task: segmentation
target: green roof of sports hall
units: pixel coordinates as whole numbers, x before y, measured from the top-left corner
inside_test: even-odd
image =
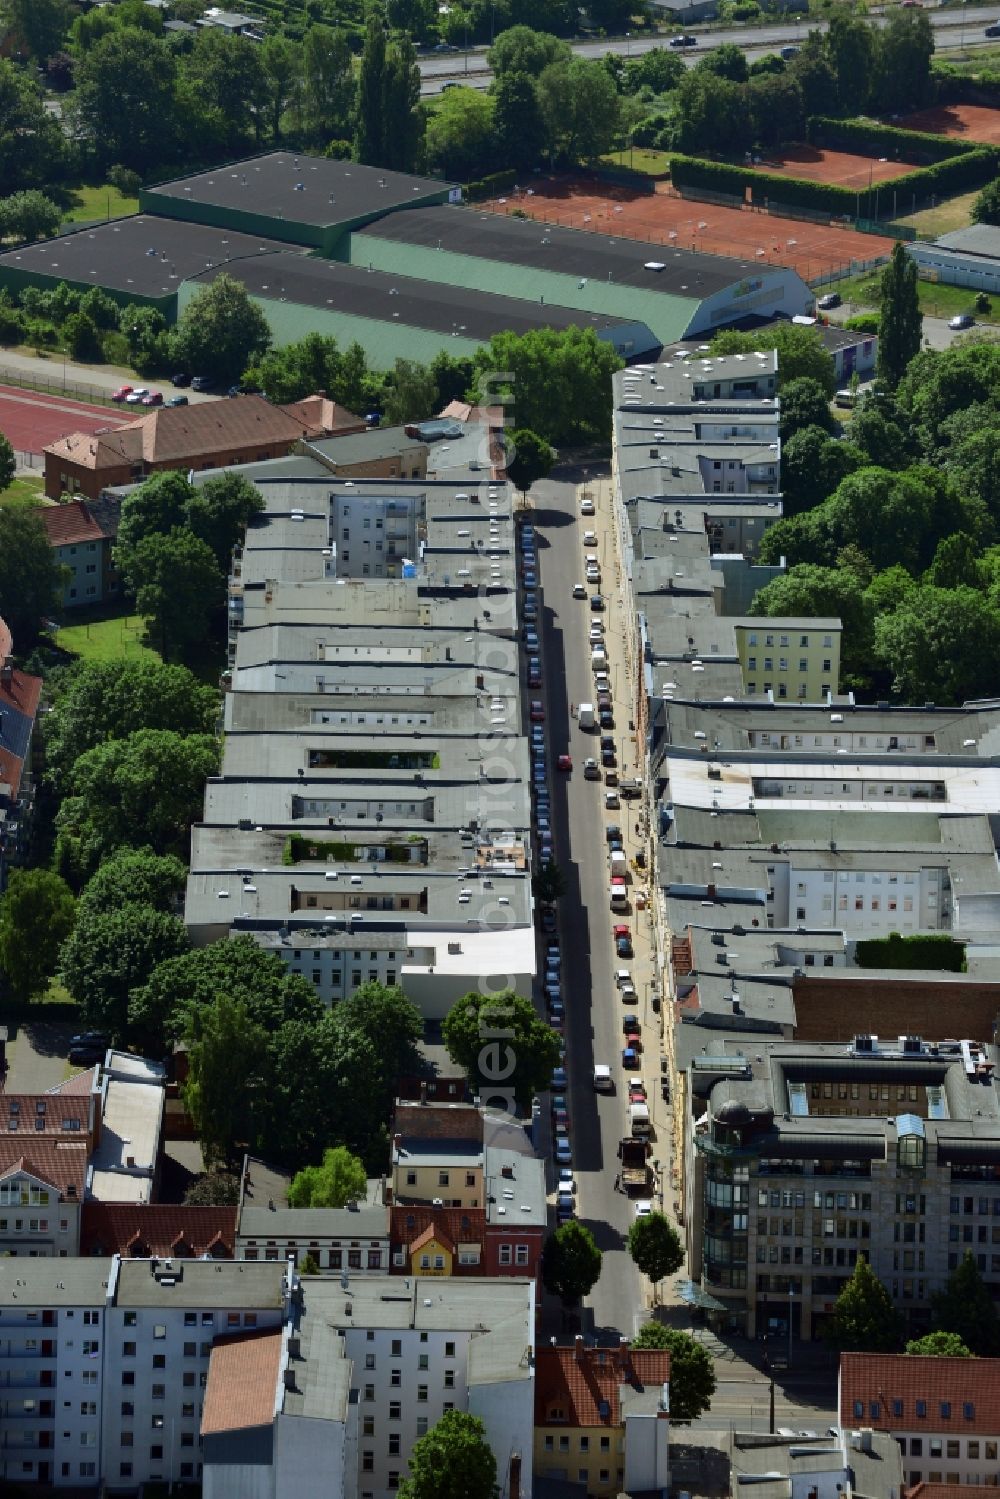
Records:
[[[357,164],[282,150],[260,155],[142,190],[139,205],[147,211],[185,220],[262,234],[330,254],[344,232],[384,213],[411,206],[443,203],[453,191],[449,183]]]
[[[442,204],[389,213],[350,235],[349,255],[354,264],[495,292],[537,302],[546,301],[645,322],[663,344],[683,336],[701,302],[752,275],[758,281],[769,274],[754,263],[683,250],[664,245],[505,216],[470,207]]]

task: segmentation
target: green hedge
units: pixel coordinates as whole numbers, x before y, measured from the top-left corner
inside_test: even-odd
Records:
[[[466,183],[462,194],[470,201],[479,201],[490,198],[510,190],[516,183],[518,174],[512,168]]]
[[[769,200],[784,205],[828,212],[832,216],[855,217],[859,210],[864,217],[874,218],[876,206],[888,214],[894,199],[914,195],[922,202],[932,195],[946,197],[986,183],[1000,172],[1000,151],[993,147],[979,147],[858,192],[851,188],[769,173],[747,167],[676,155],[671,162],[671,179],[676,187],[703,188],[743,198],[749,186],[753,203],[761,207]]]
[[[965,949],[963,944],[947,934],[918,934],[906,936],[892,932],[888,937],[862,940],[856,943],[856,959],[859,966],[886,969],[921,970],[957,972],[966,972]]]
[[[807,120],[806,137],[811,144],[836,149],[848,149],[859,154],[866,152],[893,157],[915,165],[939,162],[980,149],[977,143],[924,132],[913,131],[864,119],[836,119],[831,117],[813,116]]]

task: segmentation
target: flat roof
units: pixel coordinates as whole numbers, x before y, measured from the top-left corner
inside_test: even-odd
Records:
[[[778,275],[751,260],[740,260],[676,249],[664,244],[605,235],[501,215],[464,206],[442,204],[393,213],[364,228],[357,244],[366,236],[445,249],[450,252],[579,277],[683,297],[695,303],[751,276],[764,282]],[[659,270],[647,269],[647,265],[661,266]]]
[[[372,213],[380,213],[448,191],[448,183],[329,158],[304,155],[290,151],[275,151],[165,183],[148,191],[151,199],[173,199],[317,226],[329,226]]]
[[[119,1307],[187,1307],[219,1310],[282,1309],[285,1265],[281,1262],[172,1260],[173,1272],[165,1279],[154,1274],[154,1269],[165,1266],[165,1261],[122,1259],[119,1270],[115,1303]]]
[[[0,255],[0,278],[7,269],[102,287],[131,295],[158,299],[175,295],[182,282],[210,268],[232,270],[235,263],[246,257],[269,256],[280,251],[292,259],[287,244],[261,237],[145,214],[135,216],[79,230]]]
[[[99,1307],[105,1304],[112,1263],[109,1258],[33,1258],[18,1256],[0,1259],[0,1326],[7,1311],[16,1317],[18,1307],[86,1306]]]
[[[444,285],[331,260],[310,258],[293,251],[261,261],[248,260],[223,269],[243,284],[251,295],[318,308],[371,320],[410,326],[485,342],[500,331],[524,332],[545,327],[593,326],[597,332],[616,330],[624,319],[449,285]],[[223,267],[206,270],[191,278],[211,283]]]

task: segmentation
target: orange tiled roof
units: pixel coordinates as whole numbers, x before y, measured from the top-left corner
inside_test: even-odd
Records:
[[[201,1426],[202,1436],[270,1425],[273,1419],[282,1348],[282,1332],[278,1329],[247,1334],[217,1342],[212,1350],[206,1387]]]
[[[483,1243],[485,1229],[485,1210],[469,1208],[437,1208],[431,1205],[411,1204],[393,1204],[390,1209],[390,1239],[393,1245],[405,1245],[412,1251],[433,1231],[441,1242],[449,1242],[452,1249],[459,1243]]]
[[[316,394],[292,403],[286,404],[279,408],[301,424],[301,436],[310,437],[340,434],[365,430],[366,424],[363,419],[327,397]]]
[[[206,1255],[228,1259],[234,1258],[237,1208],[193,1205],[88,1202],[84,1206],[81,1222],[81,1255],[97,1254],[165,1258],[196,1258]]]
[[[577,1345],[573,1347],[538,1346],[536,1352],[535,1399],[535,1426],[616,1427],[622,1424],[620,1387],[627,1384],[635,1388],[662,1385],[669,1382],[670,1356],[666,1349],[634,1349],[618,1346],[604,1349]]]
[[[901,1355],[842,1353],[840,1361],[840,1418],[844,1426],[856,1426],[861,1422],[878,1430],[981,1435],[1000,1434],[1000,1359],[974,1359]],[[863,1416],[855,1415],[855,1402],[862,1402]],[[923,1402],[921,1415],[917,1402]]]
[[[47,1095],[58,1094],[64,1096],[89,1096],[93,1089],[97,1067],[93,1066],[87,1069],[73,1074],[62,1082],[45,1091]]]
[[[455,1253],[456,1247],[448,1234],[439,1224],[431,1223],[410,1243],[409,1248],[411,1254],[416,1252],[431,1242],[437,1242],[451,1254]]]
[[[42,678],[14,669],[9,682],[0,681],[0,703],[15,710],[33,721],[37,715],[42,685]]]
[[[44,1093],[26,1095],[0,1094],[0,1140],[9,1139],[20,1144],[20,1149],[29,1151],[39,1139],[56,1137],[71,1140],[87,1136],[90,1111],[90,1105],[78,1095],[68,1095]],[[44,1119],[44,1129],[37,1128],[37,1119]]]
[[[69,503],[39,507],[38,511],[50,543],[53,547],[103,540],[103,532],[83,501],[73,501]]]
[[[16,1141],[9,1138],[0,1139],[0,1180],[21,1170],[37,1178],[58,1192],[63,1199],[83,1201],[88,1160],[88,1147],[84,1140],[71,1142],[54,1140],[40,1136],[27,1141]]]

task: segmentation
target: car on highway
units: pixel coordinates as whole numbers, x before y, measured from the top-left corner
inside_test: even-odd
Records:
[[[572,595],[574,599],[582,599],[586,597],[586,589],[584,584],[578,582],[573,585]]]
[[[698,46],[698,41],[695,36],[688,34],[683,34],[670,38],[669,46],[673,48],[689,48]]]
[[[553,1069],[551,1080],[551,1087],[558,1092],[564,1092],[567,1086],[567,1075],[564,1066],[558,1066]]]
[[[587,516],[593,516],[595,513],[595,508],[593,500],[585,497],[581,500],[580,507],[581,514]]]
[[[556,766],[557,770],[563,773],[570,773],[573,767],[572,756],[566,752],[558,755],[556,762]]]
[[[779,54],[780,58],[785,61],[789,61],[799,55],[799,47],[791,44],[781,47]]]
[[[556,1162],[561,1165],[570,1165],[572,1161],[572,1152],[570,1142],[567,1135],[560,1134],[555,1136],[553,1147],[553,1152]]]
[[[1000,37],[1000,22],[996,22],[986,27],[984,33],[986,37],[991,38]]]
[[[817,303],[817,307],[821,310],[831,310],[841,305],[841,297],[839,293],[835,292],[830,292],[821,297]]]
[[[583,545],[586,547],[596,547],[598,543],[596,532],[592,530],[585,530],[583,538]]]
[[[583,771],[585,780],[600,780],[601,776],[601,772],[597,762],[593,757],[587,757],[584,762]]]
[[[974,326],[975,320],[971,314],[963,313],[955,316],[950,319],[948,325],[949,329],[953,331],[959,331],[968,329]]]

